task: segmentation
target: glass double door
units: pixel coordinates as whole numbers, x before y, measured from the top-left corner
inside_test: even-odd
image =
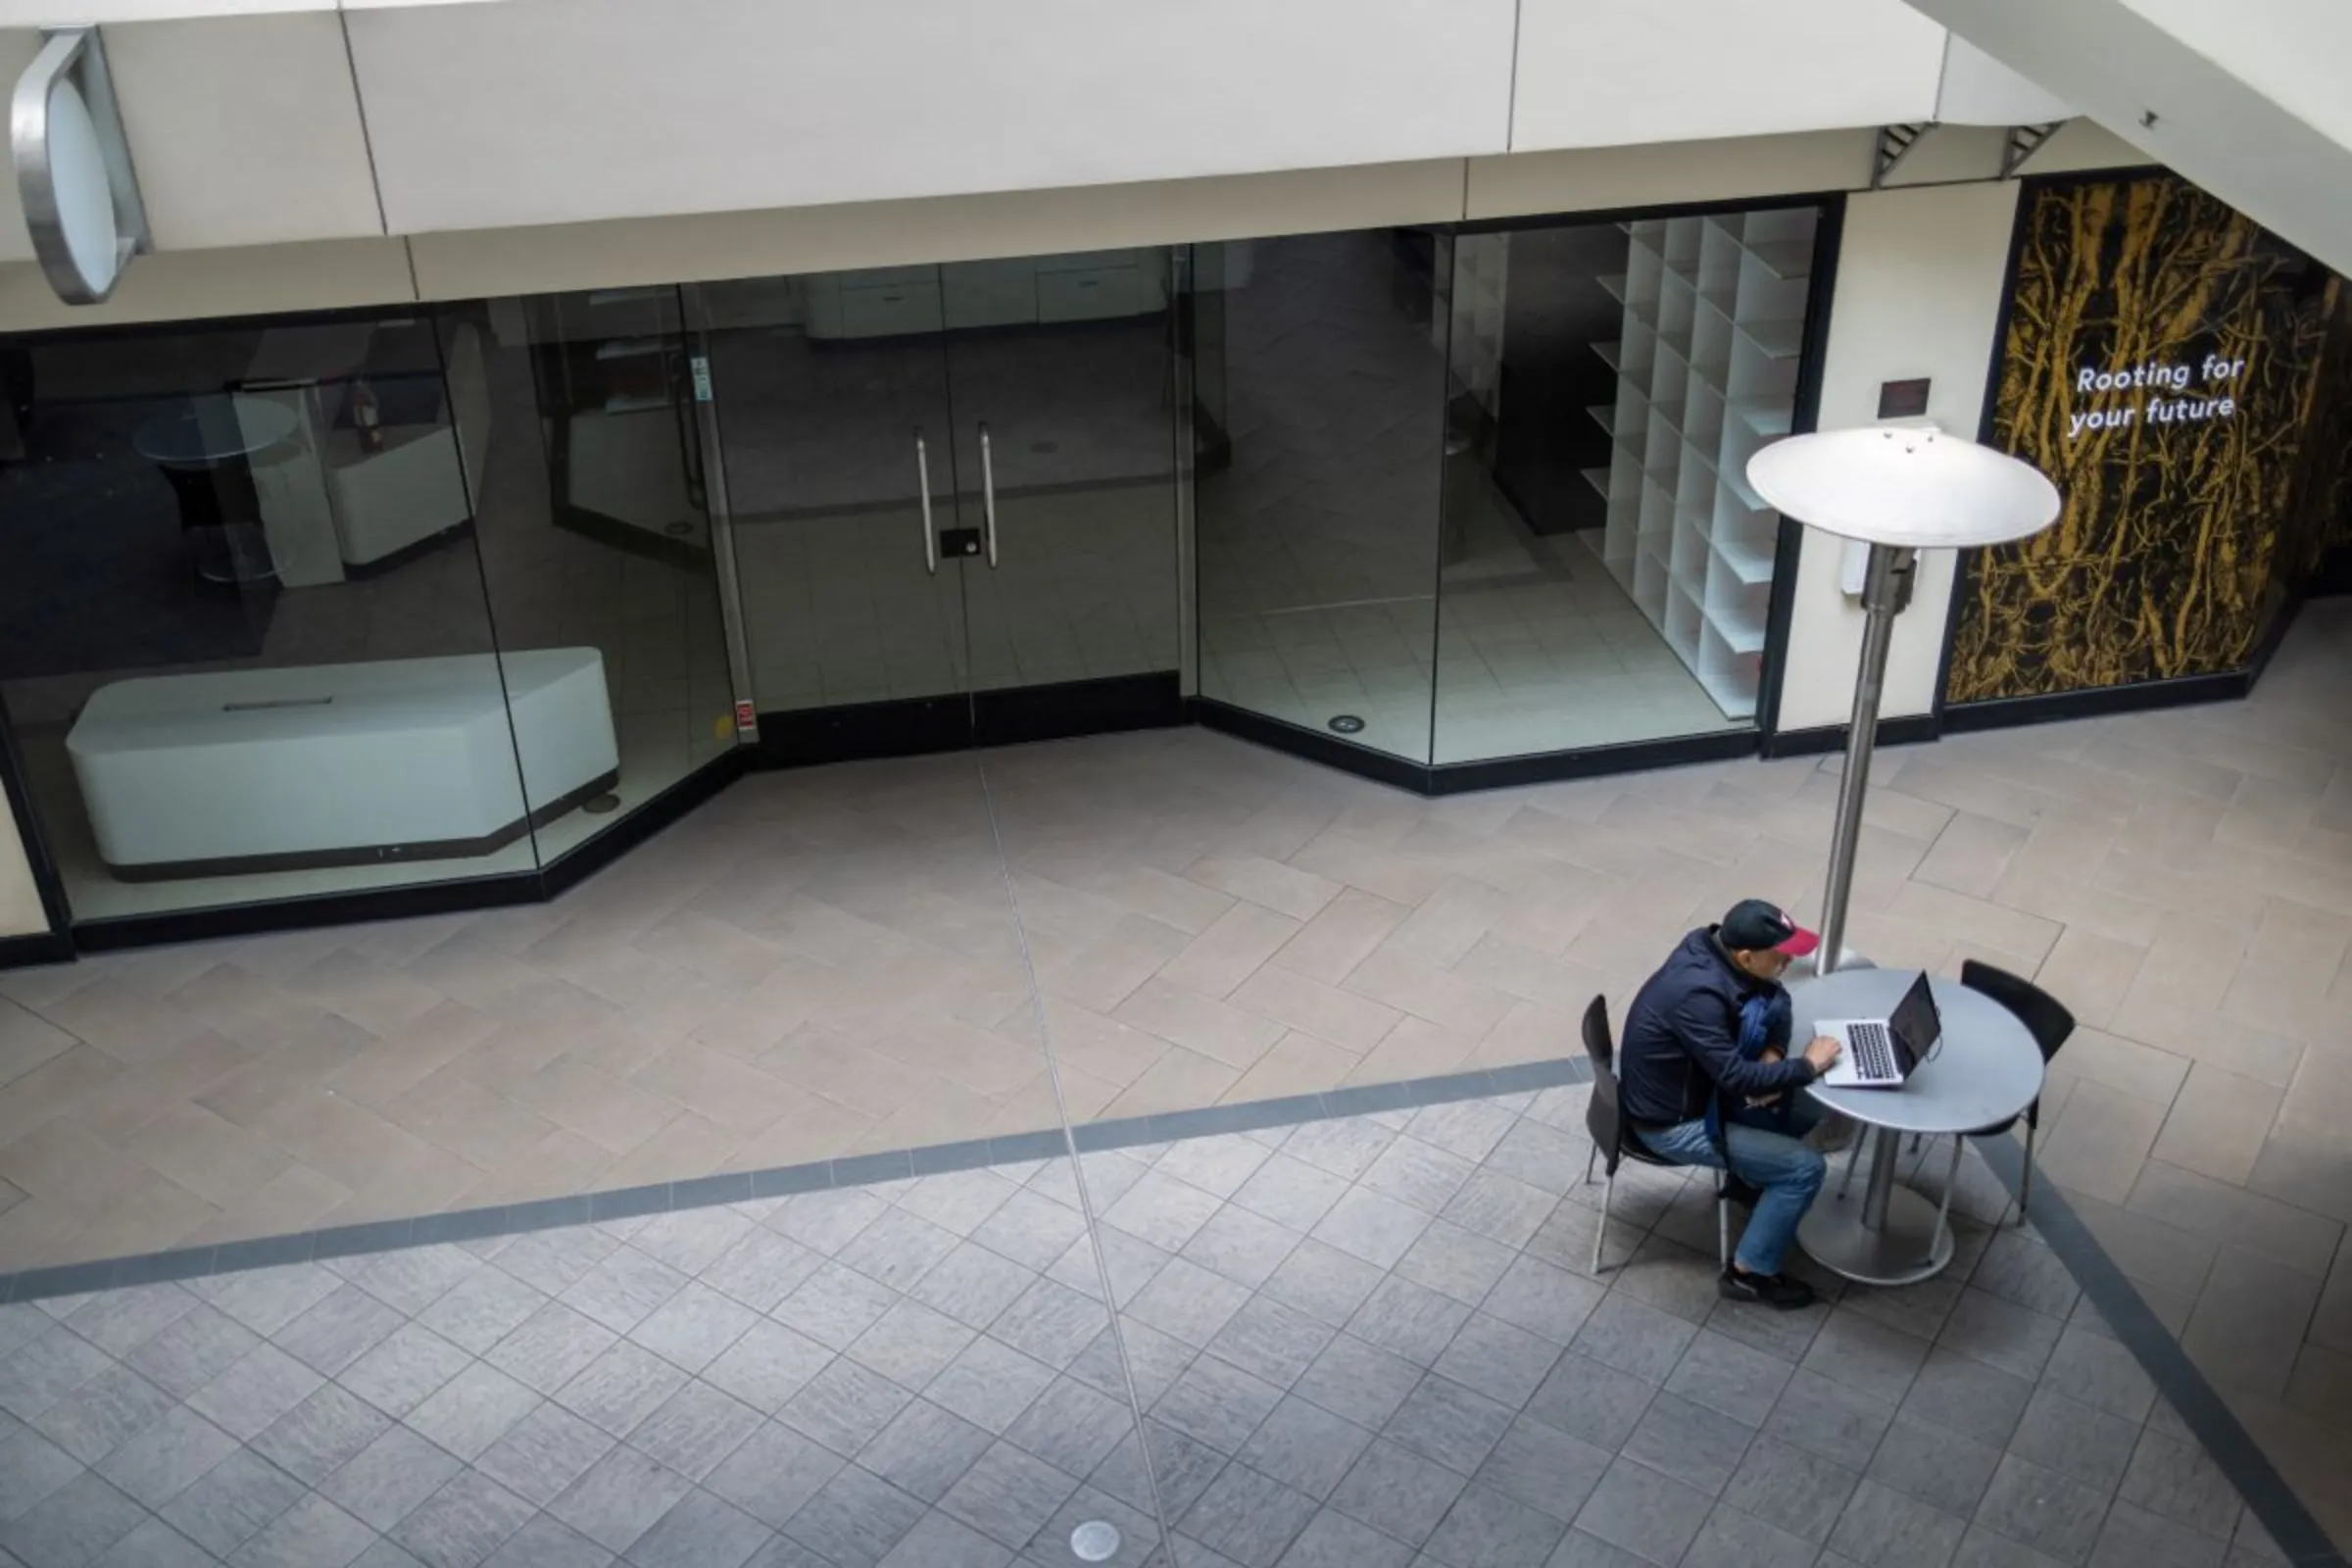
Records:
[[[702,286],[700,292],[726,479],[751,681],[765,738],[791,752],[851,756],[1116,726],[1122,704],[1176,703],[1179,634],[1170,252],[1151,249],[799,275]]]

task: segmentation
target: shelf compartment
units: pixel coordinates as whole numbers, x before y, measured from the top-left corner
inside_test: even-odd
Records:
[[[1756,683],[1733,671],[1700,667],[1692,671],[1693,676],[1729,719],[1753,718],[1757,706]]]
[[[1814,247],[1811,241],[1785,241],[1753,242],[1742,241],[1743,248],[1776,281],[1794,281],[1809,278]]]
[[[1765,640],[1765,622],[1761,612],[1751,613],[1733,606],[1709,606],[1701,604],[1700,608],[1706,623],[1722,640],[1727,649],[1739,655],[1761,654]]]
[[[1710,546],[1736,579],[1745,585],[1761,585],[1771,582],[1775,565],[1775,552],[1771,545],[1741,538],[1737,535],[1710,530],[1709,538]]]
[[[1734,328],[1767,358],[1777,360],[1793,359],[1802,352],[1803,322],[1798,319],[1747,320],[1733,318]]]

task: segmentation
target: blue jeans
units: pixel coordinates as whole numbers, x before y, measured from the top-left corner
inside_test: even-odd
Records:
[[[1800,1098],[1791,1108],[1790,1131],[1767,1130],[1765,1117],[1746,1110],[1735,1112],[1724,1128],[1733,1173],[1761,1194],[1735,1254],[1736,1263],[1750,1274],[1777,1274],[1798,1226],[1824,1183],[1825,1158],[1798,1140],[1820,1119],[1817,1106]],[[1646,1148],[1674,1163],[1722,1170],[1724,1157],[1709,1139],[1704,1120],[1692,1120],[1670,1128],[1635,1134]]]

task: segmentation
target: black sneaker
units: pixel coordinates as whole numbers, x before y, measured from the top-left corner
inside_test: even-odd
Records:
[[[1778,1310],[1788,1311],[1798,1310],[1813,1304],[1816,1298],[1814,1289],[1804,1281],[1780,1274],[1760,1275],[1743,1273],[1731,1267],[1719,1278],[1719,1292],[1725,1298],[1737,1301],[1760,1303]]]

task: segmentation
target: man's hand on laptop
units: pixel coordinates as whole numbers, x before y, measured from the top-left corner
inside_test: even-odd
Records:
[[[1804,1050],[1804,1058],[1812,1068],[1817,1077],[1826,1073],[1837,1061],[1841,1054],[1841,1045],[1837,1039],[1825,1035],[1815,1037]]]

